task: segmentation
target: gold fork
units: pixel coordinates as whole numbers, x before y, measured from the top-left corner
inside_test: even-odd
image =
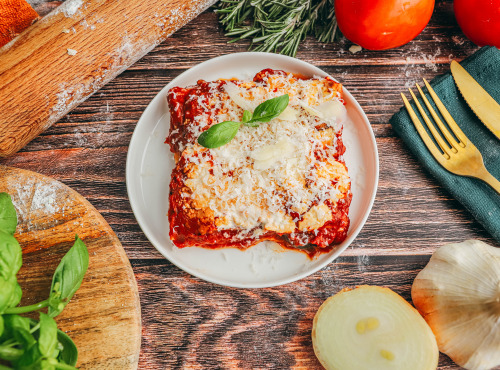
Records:
[[[432,140],[414,111],[404,94],[401,93],[406,108],[420,136],[433,156],[444,168],[453,173],[459,175],[473,177],[483,180],[500,194],[500,182],[488,172],[484,165],[482,156],[478,149],[471,143],[456,123],[428,82],[424,78],[424,82],[433,100],[455,137],[450,132],[443,123],[434,110],[418,84],[416,86],[424,102],[442,134],[440,134],[425,112],[411,89],[409,89],[415,103],[428,128],[438,146]]]

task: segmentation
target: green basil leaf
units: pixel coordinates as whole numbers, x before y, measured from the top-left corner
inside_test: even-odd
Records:
[[[45,359],[41,361],[40,366],[40,370],[54,370],[57,368],[48,360]]]
[[[245,123],[251,120],[253,115],[252,112],[248,111],[249,110],[244,110],[242,120],[243,123]]]
[[[78,351],[76,346],[71,338],[65,333],[60,330],[58,330],[57,336],[59,344],[63,347],[62,348],[59,353],[57,360],[61,363],[67,364],[68,365],[75,366],[77,362],[78,356]]]
[[[32,321],[29,318],[14,314],[10,315],[3,315],[4,319],[5,327],[10,329],[21,328],[29,331],[31,329],[31,325]]]
[[[82,240],[77,236],[74,244],[62,259],[55,271],[53,278],[49,300],[48,315],[52,317],[56,316],[62,311],[79,287],[88,268],[89,260],[88,250]]]
[[[15,361],[19,359],[23,354],[24,350],[20,349],[10,346],[4,346],[0,345],[0,360],[11,361]],[[2,369],[1,366],[0,369]]]
[[[15,231],[17,226],[17,214],[14,206],[11,199],[10,195],[6,193],[0,193],[0,229],[7,233],[12,235]]]
[[[29,330],[19,327],[14,327],[13,330],[13,335],[17,342],[21,343],[24,347],[28,348],[35,344],[36,340]]]
[[[15,328],[19,327],[25,329],[29,331],[32,320],[36,325],[36,321],[28,318],[13,314],[6,315],[2,315],[4,323],[4,332],[0,338],[0,340],[4,341],[10,339],[14,336],[13,331],[14,333]]]
[[[40,364],[43,359],[43,355],[41,354],[37,345],[33,345],[28,348],[18,360],[13,362],[14,368],[22,370],[36,369],[40,369]]]
[[[40,312],[40,323],[38,343],[40,353],[46,357],[53,357],[54,351],[56,350],[58,341],[57,336],[57,325],[54,319],[48,315]]]
[[[8,280],[16,275],[22,265],[22,250],[19,244],[15,238],[11,235],[3,231],[0,231],[0,276],[7,280]]]
[[[14,291],[12,294],[8,304],[8,308],[14,307],[18,305],[20,302],[22,298],[22,290],[16,279],[16,281],[14,285]]]
[[[4,332],[4,326],[5,328],[3,316],[1,314],[0,317],[0,338],[1,338]]]
[[[6,309],[10,307],[11,302],[13,302],[13,298],[16,294],[17,281],[15,277],[8,279],[6,279],[0,276],[0,313],[3,313]]]
[[[233,139],[237,133],[242,123],[230,121],[225,121],[215,125],[211,127],[207,130],[202,133],[198,138],[198,143],[202,146],[208,148],[216,148],[225,145]]]
[[[289,103],[289,94],[284,94],[284,95],[264,101],[264,102],[257,106],[253,113],[252,119],[246,123],[250,124],[257,122],[267,122],[274,118],[278,116],[285,110]]]

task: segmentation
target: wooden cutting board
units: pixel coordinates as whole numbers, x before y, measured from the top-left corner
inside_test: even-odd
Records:
[[[51,178],[32,172],[20,169],[0,166],[0,192],[6,192],[11,195],[18,214],[18,224],[15,236],[23,249],[23,265],[17,277],[23,290],[21,305],[34,304],[48,297],[53,272],[63,256],[72,245],[76,234],[84,241],[89,251],[90,258],[89,267],[81,286],[65,309],[56,319],[60,329],[68,333],[79,349],[79,359],[77,365],[80,369],[136,369],[140,352],[141,329],[140,305],[136,281],[129,261],[120,242],[108,224],[95,208],[83,197],[65,185]]]
[[[83,101],[143,56],[166,38],[215,2],[216,0],[66,0],[63,4],[0,49],[0,157],[13,154]]]

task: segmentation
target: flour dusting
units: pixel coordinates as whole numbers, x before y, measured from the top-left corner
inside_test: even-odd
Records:
[[[409,88],[422,81],[422,76],[425,76],[429,71],[434,72],[438,72],[438,64],[447,63],[451,63],[451,57],[448,55],[446,56],[442,54],[441,48],[437,47],[433,54],[425,54],[417,44],[414,46],[410,47],[406,53],[405,62],[398,70],[402,73],[396,77],[406,80],[404,87],[405,89]]]
[[[11,188],[16,189],[16,194],[11,194],[14,206],[16,209],[19,221],[19,224],[24,224],[27,231],[38,230],[41,226],[43,229],[44,225],[41,219],[46,218],[50,220],[52,215],[65,212],[69,206],[61,197],[63,186],[60,182],[49,183],[39,182],[37,179],[27,180],[23,177],[23,182],[12,183],[8,184]]]
[[[79,9],[83,4],[83,0],[67,0],[55,10],[55,14],[62,13],[68,18],[78,13],[81,13]]]
[[[357,268],[359,272],[365,272],[367,267],[368,266],[370,262],[370,258],[368,255],[364,254],[359,254],[357,257]],[[359,247],[361,250],[365,247],[364,245],[360,245]]]

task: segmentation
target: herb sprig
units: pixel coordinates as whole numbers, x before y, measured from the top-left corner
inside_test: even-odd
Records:
[[[17,215],[10,196],[6,193],[0,193],[0,370],[13,369],[75,369],[78,353],[76,346],[69,336],[59,330],[53,317],[57,316],[67,304],[81,284],[89,263],[89,256],[86,246],[77,236],[74,244],[62,259],[54,274],[49,298],[41,302],[27,306],[17,306],[21,299],[22,291],[17,281],[17,274],[22,264],[22,249],[13,235],[17,226]],[[39,321],[18,315],[34,311],[39,311]],[[48,307],[47,315],[39,310]]]
[[[289,94],[285,94],[278,97],[267,100],[257,106],[253,113],[247,110],[244,110],[242,118],[242,122],[230,121],[225,121],[217,124],[204,131],[198,138],[198,143],[202,146],[208,148],[216,148],[224,145],[230,142],[236,135],[241,125],[256,127],[262,122],[268,122],[272,119],[278,116],[285,110],[289,103]]]
[[[308,35],[313,35],[322,43],[333,42],[337,34],[337,24],[334,11],[334,0],[221,0],[219,7],[216,11],[219,15],[219,21],[226,31],[225,35],[234,38],[229,42],[234,42],[244,39],[250,39],[252,43],[250,48],[256,51],[275,52],[291,56],[295,56],[301,41]]]

